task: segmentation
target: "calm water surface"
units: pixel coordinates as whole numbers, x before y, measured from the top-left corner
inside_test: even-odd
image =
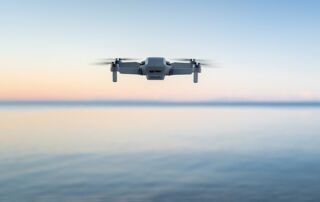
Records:
[[[2,107],[0,109],[0,201],[152,201],[320,201],[320,108],[284,107],[275,108],[243,107],[189,107],[184,108],[164,107],[144,107],[131,108],[93,107],[89,108],[81,107],[68,108],[58,107]]]

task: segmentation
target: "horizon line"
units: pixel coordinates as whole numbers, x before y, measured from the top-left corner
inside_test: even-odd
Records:
[[[216,101],[218,100],[195,101],[176,101],[154,100],[129,100],[122,99],[118,100],[0,100],[0,106],[84,106],[99,107],[107,106],[105,107],[120,106],[173,106],[177,107],[182,106],[206,106],[210,107],[219,106],[246,106],[285,107],[300,107],[320,107],[320,101],[309,100],[287,101],[280,101],[264,100],[260,101],[248,100],[244,100],[232,101],[224,100]]]

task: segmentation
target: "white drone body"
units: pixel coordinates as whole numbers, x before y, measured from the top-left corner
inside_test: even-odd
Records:
[[[194,59],[182,59],[188,62],[172,62],[172,63],[161,57],[148,57],[147,59],[141,62],[123,62],[130,59],[121,58],[117,58],[110,62],[106,62],[102,64],[111,64],[111,72],[113,72],[113,82],[117,82],[117,72],[124,74],[129,74],[146,75],[147,80],[164,80],[165,76],[179,75],[194,74],[193,80],[196,84],[198,81],[198,75],[201,71],[201,64]]]

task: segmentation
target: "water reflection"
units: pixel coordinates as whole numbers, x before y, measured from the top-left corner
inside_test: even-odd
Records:
[[[0,142],[0,199],[12,201],[210,201],[214,200],[221,201],[318,201],[320,197],[320,162],[318,146],[320,142],[318,138],[320,109],[252,108],[83,108],[71,109],[67,108],[49,109],[0,110],[1,131]]]

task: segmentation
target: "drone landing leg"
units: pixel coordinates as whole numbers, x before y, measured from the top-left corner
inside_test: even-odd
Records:
[[[194,77],[193,81],[194,83],[198,83],[198,72],[196,69],[194,72]]]
[[[117,82],[117,71],[113,71],[113,82]]]

